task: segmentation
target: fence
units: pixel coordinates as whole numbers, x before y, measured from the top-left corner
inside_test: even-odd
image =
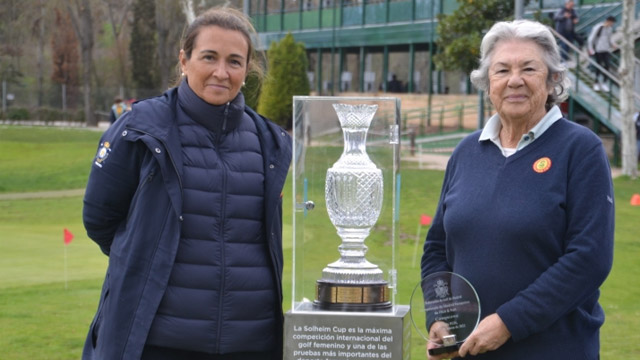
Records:
[[[84,109],[84,90],[82,86],[65,86],[58,84],[49,85],[40,92],[33,86],[2,81],[1,86],[2,106],[0,110],[0,120],[10,120],[14,121],[27,120],[84,122],[85,118]],[[108,121],[110,109],[115,96],[119,96],[128,101],[145,98],[161,94],[161,90],[137,89],[125,89],[113,87],[92,87],[91,92],[91,100],[94,118],[98,121]]]

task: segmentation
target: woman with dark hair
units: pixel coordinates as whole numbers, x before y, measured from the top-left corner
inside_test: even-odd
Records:
[[[186,31],[179,56],[181,73],[179,85],[158,97],[138,102],[102,136],[84,197],[83,219],[88,235],[110,259],[97,313],[91,325],[82,359],[280,359],[282,355],[282,233],[281,194],[291,159],[291,138],[286,132],[245,105],[241,89],[249,71],[259,71],[251,38],[256,34],[250,22],[241,12],[228,8],[216,8],[199,15]]]
[[[614,226],[613,189],[609,163],[601,141],[591,130],[564,119],[557,105],[565,99],[570,85],[554,37],[546,26],[532,21],[497,22],[482,39],[480,66],[471,73],[471,80],[478,89],[487,93],[497,113],[491,117],[484,128],[468,136],[457,146],[448,163],[438,207],[426,239],[422,261],[422,277],[440,271],[459,273],[474,286],[480,299],[481,321],[456,352],[428,357],[434,359],[457,357],[499,360],[579,359],[594,360],[599,359],[599,329],[604,321],[604,312],[598,301],[600,288],[612,266]],[[447,335],[447,326],[431,326],[429,348],[439,347],[438,340]]]

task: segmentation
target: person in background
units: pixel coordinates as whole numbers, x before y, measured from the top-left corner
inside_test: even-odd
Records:
[[[426,238],[421,265],[422,278],[439,271],[455,272],[465,278],[476,288],[481,304],[481,321],[456,352],[428,357],[434,359],[457,357],[498,360],[570,359],[595,360],[599,358],[599,329],[604,321],[604,312],[598,301],[600,288],[612,267],[614,226],[614,196],[609,162],[601,140],[590,129],[564,119],[557,104],[567,98],[570,83],[553,35],[546,26],[532,21],[497,22],[482,39],[480,66],[471,73],[471,80],[478,89],[487,93],[497,113],[490,118],[484,128],[464,138],[454,151],[447,165],[438,207]],[[446,335],[445,327],[431,326],[430,339],[437,340]],[[437,341],[428,343],[429,348],[438,347]]]
[[[398,77],[394,74],[392,74],[392,78],[387,84],[387,92],[394,93],[399,93],[404,92],[404,87],[401,81],[396,78]]]
[[[128,111],[128,107],[127,105],[119,95],[114,98],[114,102],[110,110],[110,124],[112,124],[121,116],[127,111]]]
[[[575,29],[575,25],[578,23],[579,19],[574,8],[575,4],[573,0],[567,0],[563,8],[558,11],[553,18],[555,26],[555,30],[570,43],[572,43],[576,40]],[[563,41],[560,41],[562,61],[566,61],[569,59],[570,49],[568,44]]]
[[[84,199],[83,220],[88,235],[110,259],[96,315],[90,327],[82,359],[240,359],[282,359],[282,191],[291,160],[291,138],[287,132],[246,106],[241,89],[249,72],[261,73],[252,41],[256,34],[249,19],[236,9],[214,8],[199,15],[186,29],[179,54],[179,64],[182,74],[178,85],[158,97],[139,101],[102,136],[91,171]]]
[[[596,62],[603,68],[608,71],[610,67],[610,52],[617,47],[612,40],[613,30],[613,26],[616,22],[616,18],[612,16],[608,16],[605,21],[594,26],[588,38],[588,49],[589,55],[595,56]],[[596,75],[594,87],[595,91],[603,91],[608,92],[609,88],[606,82],[606,76],[596,66]]]

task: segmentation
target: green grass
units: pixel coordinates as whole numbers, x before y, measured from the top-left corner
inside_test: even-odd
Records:
[[[640,358],[640,336],[638,332],[632,330],[640,327],[640,264],[638,260],[640,256],[640,239],[638,235],[640,214],[640,207],[630,205],[631,196],[635,193],[640,193],[640,180],[631,181],[626,176],[614,180],[616,208],[615,247],[613,269],[602,288],[601,303],[605,310],[606,320],[601,332],[602,359],[635,359]]]
[[[107,260],[95,244],[86,237],[81,221],[82,197],[75,196],[55,199],[0,200],[0,346],[2,359],[79,359],[87,331],[97,305]],[[80,188],[84,186],[100,133],[94,131],[35,128],[0,127],[0,193]],[[608,318],[601,332],[602,360],[640,358],[640,283],[638,224],[640,207],[632,207],[629,202],[632,194],[640,192],[640,181],[621,178],[615,180],[616,214],[616,238],[614,267],[602,290],[601,302]],[[415,238],[420,214],[433,215],[439,196],[443,172],[410,169],[410,164],[402,164],[402,188],[398,229],[397,267],[399,282],[398,304],[408,304],[412,290],[419,279],[418,265],[413,264]],[[291,306],[292,215],[291,206],[291,179],[285,187],[284,232],[285,265],[284,276],[285,309]],[[317,226],[314,235],[326,245],[317,252],[333,254],[339,242],[333,228]],[[414,332],[412,342],[412,359],[424,359],[424,344]],[[76,234],[73,242],[65,248],[63,241],[64,227]],[[316,161],[334,162],[337,155],[333,149]],[[321,268],[325,265],[323,255],[318,255],[308,266]],[[385,246],[384,240],[374,239],[366,243],[373,248]],[[419,252],[426,227],[420,233]],[[385,226],[386,220],[381,220],[380,226]]]
[[[100,280],[96,279],[70,281],[66,290],[61,282],[6,288],[0,290],[0,344],[3,359],[79,359],[90,322],[94,314],[100,293]]]
[[[57,129],[38,127],[16,127],[0,126],[0,193],[50,190],[73,189],[81,188],[85,186],[88,174],[87,170],[97,150],[97,143],[101,134],[97,131],[89,131],[85,129]]]
[[[79,359],[88,327],[95,311],[106,266],[107,259],[85,235],[81,222],[82,197],[67,197],[69,198],[0,201],[0,285],[0,347],[3,351],[2,359]],[[67,228],[76,236],[66,248],[63,242],[63,228]]]

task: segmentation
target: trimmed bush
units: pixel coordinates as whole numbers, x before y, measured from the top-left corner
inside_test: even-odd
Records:
[[[310,89],[307,73],[308,64],[305,47],[302,43],[296,43],[292,34],[288,33],[279,43],[272,42],[267,54],[268,62],[267,75],[259,97],[258,112],[278,124],[290,130],[292,126],[292,104],[294,95],[303,96],[309,95]]]
[[[12,108],[8,110],[7,114],[7,118],[10,120],[29,120],[31,119],[30,114],[28,109],[24,108]]]
[[[36,119],[48,122],[55,121],[59,121],[64,119],[63,113],[61,110],[53,108],[46,107],[42,107],[35,110],[36,115]]]
[[[76,111],[75,114],[72,113],[68,116],[69,120],[79,122],[84,122],[86,121],[85,116],[84,109],[80,109]]]
[[[255,110],[257,110],[260,93],[261,92],[262,82],[259,76],[254,72],[249,72],[249,73],[245,81],[246,85],[242,88],[242,92],[244,96],[246,105]]]

